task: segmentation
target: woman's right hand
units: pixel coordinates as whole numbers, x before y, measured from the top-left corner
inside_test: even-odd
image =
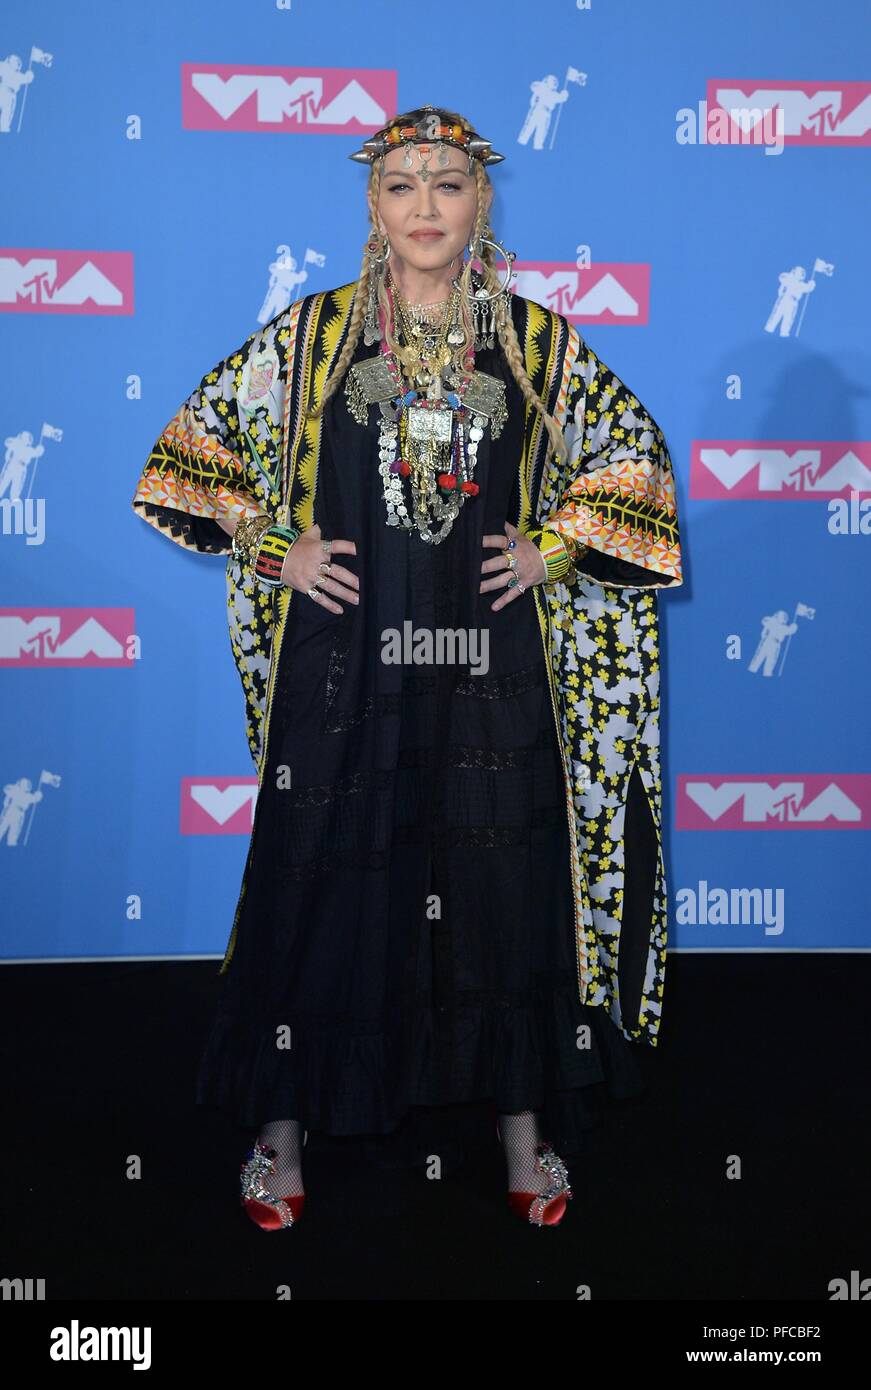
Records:
[[[345,610],[328,595],[357,604],[359,600],[359,581],[357,575],[343,566],[335,563],[335,554],[356,554],[356,543],[342,539],[332,539],[329,557],[322,547],[320,527],[316,524],[301,534],[288,550],[283,563],[281,574],[282,582],[292,589],[305,592],[314,587],[319,597],[312,600],[332,612],[341,614]],[[327,560],[332,568],[329,575],[322,573],[318,566]]]

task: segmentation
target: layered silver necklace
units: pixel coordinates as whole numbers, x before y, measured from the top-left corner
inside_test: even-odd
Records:
[[[387,525],[417,531],[422,540],[436,545],[447,537],[463,504],[480,490],[474,479],[478,449],[488,423],[496,440],[508,419],[504,382],[474,368],[474,351],[468,351],[461,368],[454,367],[452,348],[466,341],[459,315],[459,297],[455,294],[446,304],[441,323],[433,321],[432,312],[443,306],[395,304],[395,318],[404,338],[396,353],[387,348],[385,339],[378,355],[353,365],[346,376],[345,393],[350,412],[360,424],[367,424],[370,404],[380,408],[379,457]]]

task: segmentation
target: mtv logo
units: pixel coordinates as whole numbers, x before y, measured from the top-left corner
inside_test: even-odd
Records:
[[[127,252],[42,250],[14,248],[2,248],[0,252],[0,311],[28,313],[75,313],[91,315],[132,315],[134,310],[133,255]]]

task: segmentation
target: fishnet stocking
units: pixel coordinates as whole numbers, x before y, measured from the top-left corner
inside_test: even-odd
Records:
[[[548,1187],[548,1176],[535,1167],[536,1147],[541,1139],[536,1111],[529,1111],[512,1114],[502,1114],[498,1116],[498,1130],[506,1158],[508,1173],[508,1186],[510,1191],[540,1193]]]
[[[295,1120],[270,1121],[263,1126],[258,1136],[259,1141],[276,1150],[275,1171],[264,1176],[264,1185],[270,1196],[280,1198],[304,1194],[301,1166],[302,1137],[300,1123]]]

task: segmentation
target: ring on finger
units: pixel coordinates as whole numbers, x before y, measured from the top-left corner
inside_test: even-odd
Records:
[[[506,558],[506,567],[510,569],[515,569],[517,565],[517,557],[509,554]]]
[[[326,561],[322,561],[318,567],[320,573],[328,575],[331,574],[331,564]]]

